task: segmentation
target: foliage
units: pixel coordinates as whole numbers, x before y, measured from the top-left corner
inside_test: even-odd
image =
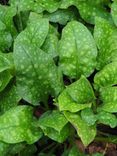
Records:
[[[111,142],[117,143],[116,135],[111,137],[111,134],[105,134],[98,129],[98,125],[105,125],[113,130],[117,125],[117,42],[117,1],[103,0],[22,0],[9,0],[8,5],[0,5],[0,86],[0,156],[14,156],[18,154],[22,156],[32,156],[36,154],[40,156],[51,155],[56,155],[56,152],[60,147],[62,156],[82,156],[87,154],[81,153],[75,145],[75,140],[80,138],[85,147],[95,140],[100,137]],[[99,153],[95,155],[103,155]]]

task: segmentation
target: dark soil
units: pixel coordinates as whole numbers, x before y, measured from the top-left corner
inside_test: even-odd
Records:
[[[81,152],[88,154],[98,153],[96,152],[104,154],[106,156],[117,156],[117,145],[112,143],[99,142],[95,142],[91,143],[88,147],[85,148],[81,141],[80,140],[76,140],[76,143]]]

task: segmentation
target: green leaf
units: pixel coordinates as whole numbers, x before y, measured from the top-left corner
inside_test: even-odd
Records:
[[[27,0],[29,1],[21,0],[20,1],[14,0],[10,0],[10,2],[8,3],[12,4],[10,5],[16,7],[19,13],[21,11],[31,10],[35,11],[39,13],[44,12],[42,11],[47,10],[49,12],[53,12],[57,10],[60,4],[61,3],[57,0],[34,0],[36,1],[32,0]]]
[[[95,153],[91,156],[105,156],[101,153]]]
[[[60,8],[65,9],[66,9],[70,6],[75,5],[79,2],[74,0],[68,0],[70,1],[66,0],[62,0],[61,3]]]
[[[93,38],[91,34],[87,28],[81,23],[76,21],[71,21],[73,22],[69,22],[64,28],[62,32],[62,37],[60,41],[59,51],[60,59],[60,66],[64,74],[72,78],[78,78],[83,74],[87,77],[93,72],[96,65],[96,61],[97,51],[95,43]]]
[[[12,53],[5,54],[0,52],[0,91],[2,91],[7,85],[12,78],[14,74],[14,66],[13,57]]]
[[[96,0],[94,1],[86,0],[88,1],[81,1],[75,6],[77,7],[82,18],[87,22],[91,24],[95,24],[95,17],[100,17],[104,18],[108,20],[111,20],[111,16],[110,15],[105,8],[105,5],[107,5],[107,2],[103,3],[105,4],[101,3],[97,3],[97,2]]]
[[[45,10],[51,13],[56,11],[58,9],[61,2],[58,0],[36,0],[37,4],[41,6],[43,9],[44,10]]]
[[[100,18],[96,18],[96,22],[94,30],[94,36],[97,46],[99,50],[98,58],[97,69],[101,69],[107,64],[113,61],[117,61],[117,47],[116,43],[117,37],[117,30],[115,26],[108,21],[104,19]]]
[[[35,13],[31,13],[29,19],[28,25],[24,31],[19,34],[15,41],[15,47],[17,43],[18,44],[24,44],[25,41],[25,44],[30,44],[34,46],[41,47],[44,42],[47,35],[48,34],[49,26],[48,20],[44,18],[42,20],[42,17],[41,19],[39,15]]]
[[[50,112],[52,111],[49,111],[43,114],[40,118],[38,124],[39,122],[39,125],[44,132],[44,134],[51,138],[52,139],[59,142],[63,142],[65,140],[69,133],[69,130],[68,125],[66,125],[68,122],[64,116],[64,115],[59,112],[60,111],[53,110],[55,111]]]
[[[21,97],[25,99],[27,101],[35,105],[36,103],[37,105],[39,101],[45,101],[48,96],[49,92],[52,95],[57,96],[58,94],[61,90],[63,86],[62,85],[61,75],[58,69],[55,65],[53,60],[52,60],[51,56],[45,53],[41,50],[36,48],[33,47],[35,46],[19,44],[17,39],[17,44],[15,44],[14,54],[14,58],[16,67],[16,76],[18,91]],[[23,61],[22,59],[23,56]]]
[[[72,10],[74,9],[69,8],[67,9],[59,9],[56,11],[52,13],[47,13],[49,12],[44,13],[44,17],[50,18],[49,19],[50,22],[58,23],[62,25],[66,25],[68,21],[74,20],[77,19],[77,18],[74,11]]]
[[[107,112],[116,113],[117,111],[117,102],[107,102],[109,103],[104,103],[103,105],[99,107],[99,111],[103,110]]]
[[[40,48],[47,53],[53,58],[57,56],[58,56],[58,34],[52,30],[55,28],[50,25],[50,30],[42,47]]]
[[[35,154],[37,150],[36,146],[33,144],[31,145],[29,145],[25,147],[25,148],[21,150],[20,155],[23,156],[28,156],[26,155],[30,156],[35,155]]]
[[[7,53],[9,54],[4,53],[0,53],[0,72],[3,72],[5,70],[11,70],[13,73],[14,69],[14,66],[13,57],[12,53]]]
[[[10,71],[9,70],[5,70],[1,72],[0,73],[0,92],[5,89],[5,88],[8,84],[12,78],[14,76],[12,76]]]
[[[117,26],[117,1],[116,0],[112,3],[111,8],[111,12],[113,20],[116,26]]]
[[[84,121],[90,126],[90,125],[94,125],[97,120],[97,116],[93,113],[92,109],[88,108],[85,109],[81,111],[81,116]]]
[[[25,141],[29,144],[31,144],[37,141],[42,135],[42,133],[38,127],[37,129],[34,125],[34,122],[36,122],[33,117],[32,107],[28,106],[17,106],[12,108],[8,111],[7,111],[2,115],[0,117],[0,126],[1,124],[0,133],[0,140],[7,143],[17,143]]]
[[[10,40],[11,36],[10,38],[10,33],[13,34],[11,35],[15,37],[16,33],[16,30],[13,22],[13,18],[16,14],[16,9],[13,7],[8,6],[4,5],[0,5],[0,20],[5,26],[6,33],[9,35],[6,40],[11,41]],[[9,40],[8,39],[9,36]]]
[[[42,129],[45,135],[46,136],[47,136],[53,140],[58,142],[61,143],[62,143],[69,137],[70,133],[70,129],[69,125],[65,125],[61,131],[59,132],[52,128],[48,127],[43,127]]]
[[[62,0],[62,2],[60,8],[64,9],[68,8],[68,7],[73,5],[76,6],[79,11],[80,14],[83,19],[87,22],[91,24],[94,24],[95,22],[95,17],[101,17],[106,19],[111,20],[110,14],[106,11],[105,6],[106,4],[108,7],[109,1],[107,0],[103,0],[105,1],[99,0],[92,1],[88,0],[76,0],[78,1],[74,0]]]
[[[0,109],[1,113],[2,113],[12,108],[13,107],[17,106],[18,102],[22,99],[21,98],[18,94],[16,87],[13,85],[12,87],[11,85],[7,87],[4,91],[0,93]]]
[[[68,121],[74,126],[76,130],[84,145],[86,146],[91,143],[94,139],[96,134],[96,130],[95,126],[88,126],[88,124],[84,122],[78,114],[74,114],[69,112],[65,112],[64,114]]]
[[[10,47],[12,43],[12,37],[10,33],[5,31],[6,30],[1,30],[0,33],[1,38],[0,39],[0,50],[3,51],[8,50]]]
[[[113,102],[117,102],[117,87],[116,86],[114,87],[104,87],[100,89],[100,98],[103,102],[104,103]]]
[[[77,146],[73,146],[70,150],[69,154],[67,155],[70,156],[86,156],[84,154],[80,152]]]
[[[104,111],[102,111],[97,114],[98,122],[103,124],[108,125],[112,128],[115,128],[117,125],[117,119],[115,115]]]
[[[66,88],[59,96],[58,98],[59,108],[61,111],[66,110],[67,110],[71,112],[76,112],[91,106],[95,99],[95,97],[91,86],[87,79],[86,79],[83,75],[80,79],[68,86]]]
[[[17,0],[10,0],[9,3],[11,6],[17,9],[17,12],[30,10],[35,6],[34,3],[34,1],[32,0],[24,1],[26,0],[19,0],[21,1]]]
[[[94,78],[94,81],[97,86],[100,87],[112,86],[117,84],[117,77],[114,75],[117,75],[117,62],[113,62],[109,64],[104,67],[101,71],[97,72]]]
[[[0,142],[0,156],[7,156],[8,152],[12,145],[4,143],[5,142]]]
[[[102,102],[102,106],[101,104],[100,107],[97,109],[100,111],[104,110],[105,111],[115,113],[113,112],[117,112],[117,87],[116,86],[114,87],[105,87],[100,89],[100,98]]]
[[[52,111],[51,113],[51,111],[47,111],[47,112],[43,114],[39,120],[39,125],[43,127],[49,127],[54,129],[59,132],[62,130],[62,129],[68,122],[66,119],[63,114],[56,110]]]
[[[15,41],[14,46],[14,60],[16,68],[16,76],[18,91],[21,97],[25,99],[27,101],[35,105],[36,105],[41,101],[46,101],[48,96],[48,94],[52,94],[54,96],[58,95],[58,94],[61,90],[63,86],[63,85],[60,72],[54,63],[53,59],[50,54],[48,54],[38,48],[43,44],[48,32],[48,20],[46,19],[36,18],[32,18],[33,16],[30,18],[30,23],[26,29],[21,33],[18,36]],[[31,23],[31,18],[32,20],[32,22]],[[35,14],[34,17],[36,17]]]

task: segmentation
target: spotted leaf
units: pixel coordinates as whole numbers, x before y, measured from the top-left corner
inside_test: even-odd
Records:
[[[102,102],[102,104],[99,108],[100,112],[102,110],[109,112],[114,112],[112,113],[117,112],[117,87],[116,86],[114,87],[105,87],[100,89],[100,98]]]
[[[110,2],[107,0],[107,2],[103,3],[102,1],[98,2],[100,1],[92,1],[88,0],[86,1],[80,1],[77,5],[77,7],[79,11],[82,18],[87,22],[91,24],[95,24],[95,17],[100,17],[104,18],[108,20],[111,20],[111,16],[110,15],[105,8],[105,5],[109,6],[107,4]]]
[[[100,89],[100,98],[102,102],[103,100],[103,103],[111,102],[114,101],[112,102],[117,102],[117,87],[116,86],[114,87],[104,87]]]
[[[65,27],[62,32],[62,37],[60,41],[59,51],[60,59],[60,67],[65,75],[66,75],[72,78],[79,78],[83,73],[85,76],[89,76],[94,70],[96,65],[96,61],[97,51],[95,43],[93,38],[91,34],[87,28],[81,23],[76,21],[71,21],[73,22],[69,22]]]
[[[94,125],[97,120],[97,116],[94,114],[92,109],[88,108],[85,109],[81,111],[81,116],[84,121],[89,125]]]
[[[0,140],[7,143],[16,143],[25,141],[30,144],[34,143],[35,142],[41,137],[42,133],[39,128],[36,128],[33,123],[37,121],[33,119],[32,113],[32,107],[26,106],[17,106],[13,108],[6,112],[1,116],[0,117],[0,123],[1,127],[0,132]]]
[[[98,120],[98,122],[103,124],[108,125],[112,128],[116,127],[117,125],[117,119],[115,115],[104,111],[100,111],[102,112],[99,112],[97,116]]]
[[[117,47],[116,43],[117,35],[117,30],[115,26],[108,21],[104,19],[100,18],[96,18],[96,22],[94,30],[94,37],[99,50],[98,58],[97,69],[101,69],[107,64],[113,61],[116,61],[117,55]]]
[[[42,12],[43,10],[44,9],[40,6],[42,5],[40,5],[35,2],[33,1],[35,0],[27,0],[29,1],[23,0],[18,1],[20,0],[16,1],[18,0],[10,0],[9,3],[12,7],[16,8],[18,13],[21,11],[33,10],[37,11],[35,10],[38,10],[38,12]]]
[[[40,48],[43,50],[50,55],[51,55],[52,58],[56,58],[54,57],[58,56],[58,34],[54,31],[56,30],[52,30],[54,29],[50,24],[50,29],[45,41],[42,47]]]
[[[38,4],[45,10],[51,13],[57,10],[58,9],[61,2],[58,0],[36,0],[37,4]]]
[[[47,35],[48,31],[48,21],[47,19],[43,19],[37,20],[37,18],[31,18],[29,26],[21,33],[19,35],[15,41],[14,46],[14,60],[16,68],[16,76],[18,91],[21,97],[27,101],[33,104],[37,104],[41,101],[46,101],[49,93],[56,96],[59,93],[63,86],[61,78],[61,74],[58,69],[55,65],[53,59],[50,55],[39,49],[39,48],[43,43]]]
[[[94,139],[96,134],[96,130],[95,126],[88,126],[88,124],[84,122],[78,114],[74,114],[69,112],[65,112],[64,114],[65,116],[68,120],[75,128],[84,145],[86,146],[91,143]]]
[[[95,84],[99,87],[112,86],[117,84],[117,76],[116,78],[117,72],[117,62],[113,62],[109,64],[104,67],[101,71],[97,72],[94,78],[94,80]]]
[[[40,117],[39,121],[39,125],[43,131],[45,135],[46,135],[52,139],[59,142],[63,142],[66,138],[66,136],[67,138],[69,133],[69,129],[68,125],[66,125],[68,122],[64,116],[64,115],[59,112],[60,111],[55,111],[51,112],[49,111],[45,113]]]
[[[59,96],[58,98],[59,108],[61,111],[66,110],[70,111],[71,112],[75,112],[79,111],[88,107],[91,107],[92,103],[93,101],[94,103],[95,98],[92,88],[90,84],[87,79],[86,79],[83,75],[80,79],[68,86],[66,88]]]
[[[16,76],[18,91],[21,97],[25,99],[27,101],[35,105],[36,103],[37,105],[39,101],[45,101],[48,96],[49,93],[56,96],[60,92],[62,88],[62,84],[61,75],[58,69],[55,65],[53,60],[52,60],[51,56],[47,54],[43,51],[36,48],[33,46],[19,44],[17,41],[17,45],[15,45],[14,57],[15,61],[16,69]],[[23,61],[22,59],[23,56]]]
[[[105,1],[99,0],[92,1],[88,0],[87,1],[85,0],[76,0],[78,1],[74,0],[62,0],[60,7],[61,8],[65,9],[72,5],[76,6],[79,11],[80,14],[83,19],[87,22],[91,24],[94,24],[95,22],[95,17],[102,17],[106,19],[111,20],[110,14],[109,14],[105,8],[105,3],[107,7],[109,3],[109,0],[103,0]]]
[[[24,31],[19,34],[16,40],[15,45],[19,43],[20,44],[32,44],[34,46],[41,47],[44,42],[49,30],[49,24],[47,19],[43,18],[44,19],[40,18],[40,16],[39,15],[35,13],[31,13],[29,19],[28,25]]]

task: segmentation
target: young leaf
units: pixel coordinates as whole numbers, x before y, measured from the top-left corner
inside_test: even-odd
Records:
[[[74,114],[69,112],[64,112],[64,114],[68,121],[74,126],[76,130],[84,145],[86,146],[91,143],[94,139],[96,134],[96,130],[95,126],[88,126],[88,124],[84,122],[78,114]]]
[[[102,111],[98,113],[97,116],[98,122],[103,124],[108,125],[112,128],[115,128],[117,125],[117,119],[115,115],[104,111]]]
[[[73,22],[69,22],[65,27],[62,32],[62,37],[60,41],[59,51],[60,59],[60,67],[65,75],[66,75],[72,78],[78,78],[83,74],[87,77],[93,72],[96,65],[96,61],[97,51],[95,43],[93,38],[91,34],[87,28],[81,23],[76,21],[71,21]]]
[[[59,96],[58,98],[59,108],[61,111],[66,110],[70,111],[71,112],[75,112],[79,111],[88,107],[91,107],[92,103],[93,101],[94,103],[95,98],[92,88],[90,84],[87,79],[86,79],[83,75],[80,79],[68,86],[66,88]]]
[[[105,66],[102,70],[97,73],[96,74],[94,78],[94,81],[97,86],[100,87],[112,86],[117,84],[117,77],[114,75],[117,75],[117,62],[113,62]]]
[[[117,31],[115,26],[108,21],[104,19],[100,18],[96,18],[95,26],[94,31],[94,37],[99,50],[98,58],[97,69],[101,69],[107,64],[115,60],[116,62],[117,54],[117,47],[116,43],[117,37]]]
[[[42,135],[42,133],[38,127],[37,129],[34,125],[34,122],[37,121],[33,119],[32,111],[32,107],[26,106],[17,106],[10,109],[10,110],[5,112],[1,117],[0,115],[0,126],[1,124],[0,133],[0,140],[7,143],[17,143],[25,141],[29,144],[31,144],[37,141]]]
[[[39,120],[39,125],[44,132],[44,134],[51,138],[52,139],[59,142],[63,142],[65,140],[69,133],[69,129],[68,125],[66,125],[68,122],[64,116],[64,115],[59,112],[60,111],[55,111],[51,112],[49,111],[45,113],[44,113]]]

